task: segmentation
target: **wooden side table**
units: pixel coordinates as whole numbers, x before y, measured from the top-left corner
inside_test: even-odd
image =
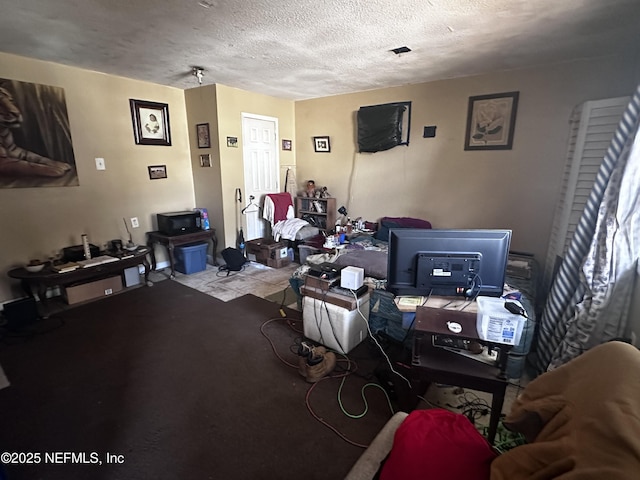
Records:
[[[490,444],[494,442],[508,384],[504,374],[504,362],[507,356],[505,351],[500,352],[498,364],[490,365],[432,345],[432,335],[443,334],[452,337],[465,338],[479,341],[475,325],[476,313],[455,311],[428,307],[418,307],[416,311],[415,334],[413,342],[410,375],[416,380],[453,385],[491,393],[492,398],[488,435]],[[453,334],[446,326],[447,322],[455,322],[463,327],[459,335]]]
[[[172,236],[164,234],[158,231],[147,232],[147,244],[151,250],[152,270],[155,270],[157,266],[154,249],[154,245],[158,243],[165,246],[168,252],[171,271],[170,276],[171,280],[175,278],[175,261],[173,253],[175,247],[177,246],[204,241],[211,241],[213,248],[212,252],[214,265],[217,265],[216,255],[217,247],[217,238],[214,229],[195,232]]]
[[[489,442],[493,444],[496,434],[499,420],[503,405],[508,381],[498,378],[499,368],[468,358],[442,348],[434,347],[430,344],[431,335],[415,335],[412,356],[411,376],[420,380],[436,383],[440,383],[492,393],[492,399],[488,435]]]

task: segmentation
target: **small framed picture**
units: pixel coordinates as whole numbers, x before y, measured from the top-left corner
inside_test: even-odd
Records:
[[[293,150],[292,149],[292,142],[291,140],[283,139],[282,142],[282,150],[289,151]]]
[[[198,148],[210,148],[211,146],[209,124],[207,123],[196,124],[197,136]]]
[[[464,150],[508,150],[512,149],[517,109],[519,96],[519,91],[469,97],[467,123]]]
[[[166,165],[154,165],[152,166],[148,166],[149,177],[151,180],[156,179],[163,179],[167,178],[167,172]]]
[[[238,138],[236,137],[232,137],[228,136],[227,139],[227,147],[237,148],[238,146]]]
[[[171,146],[168,106],[167,104],[138,100],[134,99],[130,99],[130,104],[134,134],[135,143],[142,145],[152,145]]]
[[[203,167],[211,167],[211,155],[209,154],[203,154],[199,155],[200,162],[200,166]]]
[[[329,136],[315,136],[314,138],[313,136],[314,146],[314,151],[317,152],[330,152],[330,141]]]

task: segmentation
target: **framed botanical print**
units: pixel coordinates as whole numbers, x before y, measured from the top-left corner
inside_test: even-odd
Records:
[[[469,97],[468,114],[464,150],[504,150],[512,148],[516,116],[519,96],[519,91]]]

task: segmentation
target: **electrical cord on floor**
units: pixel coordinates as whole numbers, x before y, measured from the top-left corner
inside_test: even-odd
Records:
[[[337,395],[339,405],[343,413],[348,417],[354,419],[359,419],[364,417],[368,412],[369,406],[366,398],[365,391],[368,388],[376,388],[380,389],[383,393],[387,401],[390,410],[392,415],[395,413],[389,397],[385,389],[380,385],[376,383],[368,383],[363,386],[361,390],[361,397],[363,401],[364,405],[364,409],[362,413],[358,414],[352,414],[347,412],[342,402],[341,395],[342,389],[345,383],[346,377],[341,380]]]
[[[361,394],[365,404],[365,409],[363,413],[356,415],[351,414],[347,412],[343,405],[341,397],[342,391],[347,377],[356,373],[357,369],[357,364],[346,355],[338,354],[343,356],[336,358],[336,366],[332,374],[324,377],[309,387],[305,396],[305,403],[308,410],[313,417],[319,422],[328,428],[346,442],[354,446],[365,449],[370,445],[361,444],[350,439],[336,428],[321,417],[316,414],[311,404],[311,395],[314,390],[321,382],[333,379],[342,378],[337,392],[338,400],[342,413],[350,418],[358,419],[364,417],[369,411],[368,404],[365,393],[366,388],[380,388],[384,394],[392,414],[394,413],[390,400],[386,391],[379,384],[368,383],[362,387]],[[274,353],[279,360],[286,365],[292,368],[298,369],[299,365],[288,361],[280,355],[274,343],[265,331],[266,327],[277,321],[285,321],[292,330],[296,331],[290,319],[285,317],[281,318],[272,318],[262,323],[260,327],[260,331],[270,344]],[[298,347],[302,342],[301,338],[297,337],[294,341],[294,345],[290,345],[288,350],[292,353],[298,354]]]
[[[359,314],[364,321],[368,331],[370,337],[376,345],[384,357],[392,373],[393,373],[405,381],[408,385],[411,390],[412,387],[411,382],[405,377],[397,371],[394,368],[391,361],[386,353],[372,332],[367,318],[363,314],[358,303],[356,292],[352,290],[352,293],[356,300],[356,307]]]
[[[240,272],[245,270],[246,266],[244,265],[239,269],[241,270],[232,270],[228,269],[226,265],[221,265],[216,273],[216,277],[230,277],[235,275],[239,273]]]
[[[275,317],[277,318],[272,318],[262,323],[260,327],[260,331],[262,335],[266,338],[270,345],[276,357],[283,363],[293,368],[298,368],[297,364],[290,363],[281,356],[278,351],[275,344],[267,334],[264,328],[273,323],[279,321],[287,320],[287,324],[293,329],[290,322],[290,319],[279,317]]]
[[[490,404],[473,392],[466,392],[458,397],[459,404],[456,408],[461,411],[462,414],[468,418],[471,423],[475,425],[476,421],[486,415],[490,415],[492,410]]]

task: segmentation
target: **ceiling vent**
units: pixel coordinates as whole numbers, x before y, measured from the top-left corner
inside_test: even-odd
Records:
[[[394,53],[398,55],[398,54],[407,53],[411,51],[411,49],[406,46],[403,46],[390,50]]]

